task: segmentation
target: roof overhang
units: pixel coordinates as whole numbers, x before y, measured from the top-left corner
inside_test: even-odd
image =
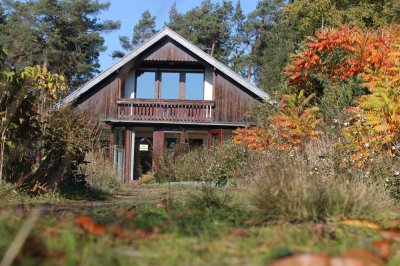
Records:
[[[228,67],[221,63],[211,56],[172,30],[166,27],[164,29],[156,34],[151,38],[128,54],[119,61],[101,73],[78,89],[67,96],[63,101],[63,105],[69,104],[73,102],[82,95],[98,84],[119,69],[129,62],[134,59],[145,51],[163,38],[167,36],[174,40],[213,67],[229,77],[233,80],[252,93],[262,99],[268,102],[272,102],[270,96],[265,92],[252,84],[247,80],[243,78]]]

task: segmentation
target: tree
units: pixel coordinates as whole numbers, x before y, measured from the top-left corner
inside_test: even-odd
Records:
[[[399,150],[398,143],[400,139],[400,78],[398,74],[400,67],[400,37],[396,41],[392,43],[388,52],[388,56],[385,61],[385,66],[376,71],[367,70],[362,76],[365,81],[364,85],[368,88],[369,93],[358,98],[355,102],[355,106],[348,110],[352,117],[352,123],[343,129],[343,134],[344,140],[341,147],[350,153],[350,164],[353,166],[362,167],[371,157],[374,153],[388,155],[399,155]]]
[[[156,17],[151,15],[152,14],[147,10],[143,12],[139,21],[133,28],[133,36],[130,42],[129,37],[125,36],[121,36],[119,37],[122,48],[126,51],[131,51],[134,47],[139,45],[143,43],[151,37],[156,33]],[[111,54],[113,58],[119,58],[123,57],[126,53],[119,51],[115,51]]]
[[[285,5],[285,1],[279,0],[260,0],[257,5],[256,9],[248,15],[248,19],[245,26],[245,31],[248,37],[248,41],[250,48],[247,66],[247,80],[253,78],[259,84],[261,88],[273,94],[275,88],[282,79],[282,68],[285,63],[289,53],[286,48],[286,31],[280,25],[283,9]],[[282,48],[284,52],[281,52]]]
[[[267,117],[267,121],[266,126],[248,127],[234,131],[233,143],[238,144],[244,143],[248,148],[253,150],[264,151],[271,148],[276,148],[282,150],[298,149],[303,150],[307,141],[314,140],[323,133],[316,128],[321,121],[318,117],[319,108],[316,106],[309,106],[310,101],[316,95],[312,94],[306,97],[303,90],[298,93],[284,94],[282,99],[278,104],[279,109],[276,113]]]
[[[31,0],[24,2],[9,0],[2,1],[7,14],[6,23],[0,27],[0,44],[9,51],[9,60],[14,66],[22,67],[33,65],[45,65],[51,72],[62,73],[67,79],[72,90],[90,79],[97,73],[99,68],[98,59],[100,52],[105,51],[104,38],[99,34],[119,28],[119,23],[111,21],[100,22],[96,16],[102,11],[109,7],[109,3],[101,3],[91,0]]]
[[[200,6],[192,9],[184,14],[180,14],[176,9],[175,5],[172,7],[169,13],[170,17],[167,26],[192,42],[209,54],[224,63],[228,63],[232,51],[230,42],[231,32],[231,20],[233,11],[233,7],[231,1],[223,0],[222,5],[218,3],[214,4],[209,0],[203,0]]]

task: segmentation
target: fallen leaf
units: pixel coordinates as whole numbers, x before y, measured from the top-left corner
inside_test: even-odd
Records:
[[[342,224],[357,227],[369,228],[374,229],[378,229],[379,227],[380,226],[376,223],[366,220],[348,219],[345,220],[340,223]]]
[[[347,251],[340,256],[340,258],[350,258],[357,259],[363,262],[365,264],[354,264],[354,265],[375,266],[384,266],[385,264],[384,260],[377,254],[369,250],[360,248],[352,248]]]
[[[302,254],[304,255],[299,255],[288,257],[281,259],[277,260],[270,264],[270,266],[323,266],[330,266],[330,258],[325,255],[324,255]]]
[[[237,237],[246,237],[248,234],[247,230],[243,228],[239,228],[232,230],[232,232],[230,233],[230,237],[231,236],[236,238]]]
[[[80,215],[82,216],[77,216],[75,219],[75,223],[79,225],[85,230],[91,234],[95,235],[97,236],[105,233],[106,232],[106,228],[98,224],[92,220],[89,216],[85,215]]]
[[[391,247],[394,241],[393,239],[385,239],[383,240],[377,241],[373,241],[372,244],[373,249],[383,258],[386,259],[390,256]]]
[[[387,229],[383,229],[379,231],[382,236],[388,239],[392,239],[395,240],[400,238],[400,228],[389,228]]]

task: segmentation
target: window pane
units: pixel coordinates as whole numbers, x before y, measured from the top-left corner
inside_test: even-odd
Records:
[[[186,79],[185,94],[185,98],[189,100],[203,100],[204,98],[204,73],[186,73]]]
[[[138,73],[138,76],[136,80],[136,98],[154,99],[155,81],[155,72],[143,72],[142,74]]]
[[[162,73],[161,82],[162,86],[161,87],[161,98],[164,99],[179,99],[179,78],[180,74],[178,73],[164,72]]]

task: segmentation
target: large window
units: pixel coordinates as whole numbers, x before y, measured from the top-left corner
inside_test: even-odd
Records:
[[[156,85],[155,87],[156,76],[156,72],[151,72],[145,71],[147,72],[138,72],[138,74],[136,80],[136,98],[140,98],[151,99],[155,98],[155,91]]]
[[[204,73],[186,73],[185,84],[185,99],[192,100],[203,100],[204,98]]]
[[[162,72],[161,75],[161,99],[179,99],[179,89],[180,77],[180,73],[176,72]]]
[[[203,100],[206,98],[205,93],[205,76],[204,72],[190,71],[170,70],[172,71],[136,71],[136,83],[135,93],[131,92],[131,82],[128,77],[125,81],[125,98],[133,97],[145,99],[170,99]]]

